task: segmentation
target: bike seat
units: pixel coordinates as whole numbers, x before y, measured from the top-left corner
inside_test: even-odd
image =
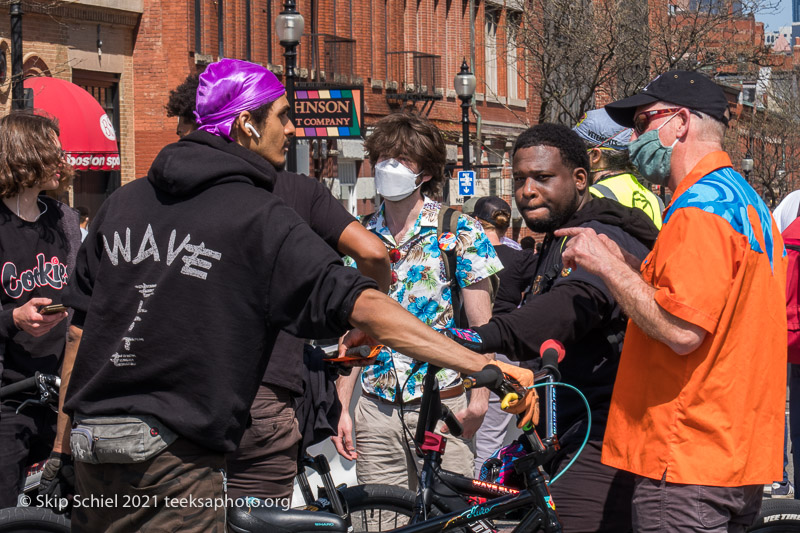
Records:
[[[345,521],[337,515],[329,513],[295,509],[287,509],[263,507],[257,508],[243,508],[235,507],[228,509],[228,530],[237,533],[314,533],[325,532],[346,533],[347,529]]]

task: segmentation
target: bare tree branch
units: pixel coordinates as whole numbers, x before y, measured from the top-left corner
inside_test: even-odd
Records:
[[[538,122],[555,122],[572,125],[587,111],[606,101],[631,95],[639,90],[657,73],[676,69],[734,72],[757,71],[759,66],[769,64],[769,51],[755,33],[753,13],[775,11],[778,0],[529,0],[518,40],[532,71],[527,80],[541,102],[538,112]]]

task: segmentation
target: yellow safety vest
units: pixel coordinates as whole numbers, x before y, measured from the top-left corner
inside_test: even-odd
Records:
[[[641,184],[633,174],[626,173],[605,177],[590,187],[590,191],[593,196],[601,198],[605,197],[616,201],[626,206],[641,209],[654,223],[659,230],[661,229],[664,206],[660,198]]]

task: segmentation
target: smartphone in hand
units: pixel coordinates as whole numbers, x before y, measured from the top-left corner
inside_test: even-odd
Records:
[[[67,311],[67,307],[61,304],[50,304],[52,305],[43,306],[39,308],[38,312],[43,315],[48,315],[61,313]]]

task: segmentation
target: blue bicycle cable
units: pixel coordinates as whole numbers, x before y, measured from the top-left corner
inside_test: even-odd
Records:
[[[556,481],[570,468],[580,455],[585,447],[589,439],[592,421],[591,411],[588,401],[580,390],[572,385],[560,382],[553,382],[551,383],[541,383],[535,384],[527,388],[539,388],[551,385],[565,387],[573,390],[578,393],[585,405],[588,419],[586,434],[582,443],[577,452],[564,469],[561,470],[556,476],[552,478],[548,484],[549,485]]]

